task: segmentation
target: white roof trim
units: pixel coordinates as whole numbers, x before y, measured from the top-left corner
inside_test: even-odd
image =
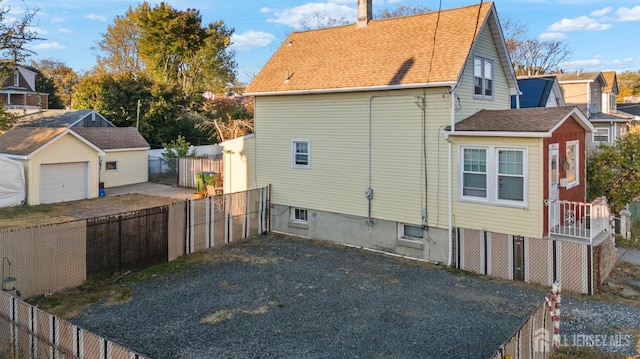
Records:
[[[522,132],[500,131],[459,131],[443,131],[443,133],[449,136],[458,136],[481,137],[523,137],[546,138],[551,137],[551,132]]]
[[[420,83],[401,85],[394,85],[390,86],[388,85],[355,87],[328,89],[296,90],[290,91],[279,91],[257,92],[248,92],[243,95],[248,96],[264,96],[287,95],[295,95],[318,94],[334,93],[357,92],[376,91],[423,88],[446,87],[456,86],[456,81],[447,81],[445,82],[440,82]]]
[[[138,148],[129,148],[111,149],[106,149],[102,150],[106,153],[117,152],[138,151],[147,151],[151,148],[149,147],[140,147]]]

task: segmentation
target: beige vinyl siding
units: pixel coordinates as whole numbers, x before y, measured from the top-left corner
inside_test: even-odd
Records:
[[[587,83],[573,83],[571,84],[562,84],[561,88],[566,105],[577,105],[586,104],[588,100],[587,91]]]
[[[224,164],[224,192],[229,193],[243,191],[256,188],[255,173],[255,135],[249,135],[220,143],[224,148],[223,158]]]
[[[28,165],[28,181],[27,201],[29,205],[35,205],[40,204],[40,168],[42,164],[70,163],[75,162],[88,162],[88,188],[89,198],[97,197],[98,193],[98,155],[95,149],[89,146],[70,134],[67,134],[51,143],[33,156]]]
[[[120,186],[131,184],[146,182],[148,181],[148,157],[147,150],[132,150],[128,151],[109,151],[102,159],[102,166],[100,172],[100,181],[104,182],[105,188]],[[117,162],[117,170],[106,170],[106,164],[113,161]]]
[[[543,212],[546,208],[543,203],[543,186],[545,182],[543,178],[543,166],[542,139],[534,138],[474,137],[452,136],[454,173],[452,177],[453,193],[453,204],[454,226],[536,238],[542,238]],[[528,152],[528,207],[524,209],[508,207],[492,204],[469,203],[458,200],[458,172],[462,169],[458,169],[460,145],[500,146],[526,147]]]
[[[258,186],[272,184],[272,203],[365,217],[368,213],[368,203],[364,192],[369,186],[368,150],[369,128],[369,105],[371,102],[371,141],[372,147],[371,186],[374,191],[371,214],[375,218],[421,225],[421,209],[425,207],[422,124],[423,112],[416,102],[421,103],[422,90],[404,90],[402,91],[263,97],[256,98],[256,143]],[[446,88],[429,90],[427,97],[426,119],[427,127],[426,133],[429,193],[429,221],[437,222],[436,208],[439,203],[442,215],[446,216],[446,171],[438,171],[446,162],[446,143],[439,132],[448,124],[450,98]],[[310,169],[291,168],[292,139],[310,140]],[[440,224],[446,226],[446,217],[441,217]],[[445,197],[436,198],[438,192]]]
[[[483,109],[496,110],[509,109],[511,99],[507,80],[503,68],[500,64],[500,58],[491,34],[490,27],[485,26],[466,62],[459,85],[456,89],[456,94],[459,100],[457,105],[459,109],[456,113],[456,122],[460,121],[470,116]],[[493,99],[484,99],[474,98],[474,58],[476,55],[488,59],[493,60]]]

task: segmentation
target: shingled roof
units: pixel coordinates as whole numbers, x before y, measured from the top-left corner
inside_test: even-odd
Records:
[[[559,83],[584,82],[591,82],[599,80],[606,86],[606,81],[601,72],[583,72],[577,71],[579,72],[568,73],[554,74],[557,78]]]
[[[349,90],[406,87],[424,87],[428,84],[448,85],[458,81],[473,45],[482,29],[490,27],[496,43],[504,43],[493,3],[489,3],[417,15],[369,21],[366,26],[358,27],[354,24],[331,28],[291,33],[246,89],[247,94],[259,94],[312,92],[322,90],[344,91]],[[506,46],[499,47],[498,51],[505,59],[499,63],[507,63]],[[509,87],[517,87],[514,79]],[[508,66],[505,71],[514,71]]]
[[[32,155],[60,136],[69,131],[69,133],[96,150],[100,154],[104,154],[98,147],[90,143],[79,135],[72,132],[66,128],[34,127],[15,127],[0,136],[0,153],[8,155],[23,156],[27,157]]]
[[[109,121],[93,110],[40,110],[34,113],[28,113],[25,115],[18,116],[16,122],[16,126],[25,127],[70,127],[87,117],[94,114],[113,126]]]
[[[524,133],[545,135],[549,135],[568,118],[572,116],[576,119],[587,132],[593,132],[593,127],[588,120],[576,107],[570,106],[563,107],[533,108],[522,109],[500,110],[482,110],[471,116],[461,121],[455,125],[455,131],[450,134],[454,135],[458,132],[471,132],[492,133],[497,136],[505,135],[503,133]],[[452,130],[448,126],[447,131]]]
[[[74,128],[70,129],[104,151],[127,149],[148,149],[151,147],[135,127],[87,127],[83,128]]]

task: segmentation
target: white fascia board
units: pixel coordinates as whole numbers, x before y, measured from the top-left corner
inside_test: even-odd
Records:
[[[370,91],[400,90],[405,89],[427,88],[450,87],[456,84],[455,80],[454,81],[440,82],[420,83],[404,85],[396,85],[392,86],[386,85],[376,86],[343,88],[327,89],[298,90],[288,91],[257,92],[250,92],[243,94],[246,96],[265,96],[288,95],[326,94],[331,93],[363,92]]]
[[[551,137],[551,132],[510,132],[506,131],[502,132],[498,131],[443,131],[444,136],[457,136],[480,137],[518,137],[541,138],[546,138]]]

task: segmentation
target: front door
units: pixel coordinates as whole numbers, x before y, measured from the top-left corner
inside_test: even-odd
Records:
[[[548,171],[549,175],[548,186],[549,212],[549,228],[553,228],[560,223],[558,196],[559,186],[559,169],[558,171],[559,155],[558,144],[553,144],[549,146],[549,165]]]

